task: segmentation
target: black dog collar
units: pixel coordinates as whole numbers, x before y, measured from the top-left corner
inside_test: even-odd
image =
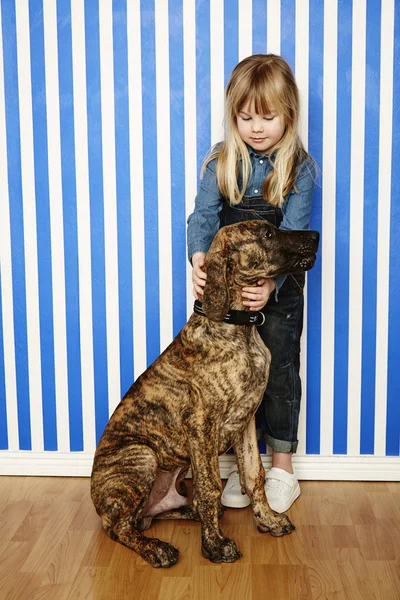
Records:
[[[265,315],[261,311],[255,312],[234,310],[230,310],[224,317],[223,321],[230,324],[241,325],[254,325],[259,326],[264,324],[265,320]],[[194,305],[194,313],[204,316],[208,316],[204,312],[202,308],[202,304],[199,300],[195,300]]]

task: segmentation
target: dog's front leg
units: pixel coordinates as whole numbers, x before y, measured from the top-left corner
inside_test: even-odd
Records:
[[[185,427],[190,450],[193,484],[193,507],[199,514],[202,530],[202,554],[212,562],[233,562],[242,556],[234,541],[224,536],[219,527],[218,521],[222,486],[219,473],[218,452],[218,444],[216,431],[210,432],[210,428],[193,422],[186,422]]]
[[[258,448],[256,433],[255,417],[253,417],[247,426],[240,439],[234,447],[238,466],[241,485],[246,491],[251,500],[257,527],[260,532],[268,532],[275,536],[281,536],[292,532],[295,528],[289,519],[285,514],[279,514],[272,511],[268,504],[264,488],[265,480],[265,474]]]

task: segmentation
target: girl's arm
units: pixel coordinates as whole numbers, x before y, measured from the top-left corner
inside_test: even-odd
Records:
[[[207,275],[203,269],[205,260],[205,253],[201,252],[197,252],[192,255],[191,260],[193,268],[192,272],[193,294],[196,300],[200,300],[204,290],[205,282]]]
[[[283,219],[279,229],[288,230],[306,230],[310,228],[310,220],[313,196],[316,178],[316,168],[314,162],[307,158],[302,165],[298,176],[295,182],[296,192],[294,188],[290,192],[282,208]]]
[[[219,214],[222,208],[222,204],[223,200],[218,187],[215,170],[217,159],[213,159],[206,167],[195,202],[195,207],[193,212],[188,219],[187,235],[188,257],[191,262],[194,253],[201,252],[205,254],[208,250],[215,235],[219,228]]]
[[[206,167],[195,202],[194,212],[188,218],[187,238],[188,252],[188,257],[193,267],[192,275],[193,289],[193,294],[196,299],[200,299],[205,285],[206,275],[203,270],[204,262],[204,258],[219,227],[219,214],[222,208],[222,204],[223,200],[218,187],[215,171],[216,165],[216,159],[213,159]]]
[[[313,195],[315,186],[316,176],[316,167],[314,162],[310,159],[306,159],[301,166],[299,174],[296,180],[295,185],[297,191],[293,188],[289,194],[282,208],[283,218],[280,227],[283,230],[308,230],[310,227],[310,221]],[[279,290],[287,276],[275,277],[276,289],[276,299]]]

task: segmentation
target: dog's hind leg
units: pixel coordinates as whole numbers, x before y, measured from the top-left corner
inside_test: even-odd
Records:
[[[175,519],[200,521],[200,517],[197,511],[192,504],[172,509],[161,513],[155,516],[154,519],[167,520],[173,520]],[[178,475],[176,482],[176,487],[180,495],[187,497],[188,493],[187,487],[184,481],[184,478],[190,468],[185,466]],[[222,517],[224,513],[224,507],[219,503],[219,508],[218,517]],[[149,523],[148,527],[150,527]]]
[[[291,533],[295,528],[289,519],[285,514],[279,514],[272,511],[269,506],[266,498],[264,485],[265,481],[265,474],[258,448],[256,433],[255,417],[253,417],[242,434],[240,439],[234,446],[239,472],[241,484],[245,489],[252,502],[253,512],[257,527],[260,532],[267,532],[276,537]]]
[[[191,505],[186,505],[174,510],[169,511],[160,514],[154,517],[154,519],[167,520],[172,520],[177,519],[188,520],[201,521],[198,511]],[[221,518],[224,514],[225,508],[220,503],[218,511],[218,517]]]
[[[155,519],[166,520],[180,519],[185,520],[191,520],[200,521],[200,517],[196,509],[191,505],[187,505],[179,508],[161,513],[153,518]]]
[[[103,461],[101,453],[96,457],[92,475],[91,495],[96,509],[102,520],[104,528],[112,539],[134,550],[145,560],[155,567],[169,567],[177,562],[179,555],[179,551],[171,545],[156,538],[148,538],[141,533],[143,517],[146,517],[145,509],[157,476],[158,466],[155,454],[150,448],[138,444],[134,444],[127,448],[123,448],[123,456],[118,456],[122,451],[116,450],[111,465],[109,457]]]
[[[173,546],[156,538],[149,538],[143,535],[136,529],[132,528],[132,523],[130,517],[126,517],[119,520],[114,527],[113,531],[120,543],[136,551],[140,556],[154,567],[169,567],[173,565],[178,561],[179,555],[179,551]]]

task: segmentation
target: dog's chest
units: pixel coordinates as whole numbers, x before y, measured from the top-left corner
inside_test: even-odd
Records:
[[[213,326],[212,336],[207,331],[203,338],[203,347],[195,366],[195,379],[203,382],[201,387],[203,394],[210,395],[218,402],[219,409],[224,412],[231,407],[237,405],[245,411],[253,408],[254,396],[258,397],[263,391],[267,384],[270,360],[270,353],[264,344],[255,328],[244,328],[222,324],[218,327]]]
[[[222,367],[223,376],[229,383],[229,390],[226,398],[225,409],[221,415],[220,442],[219,452],[225,452],[232,444],[238,433],[244,429],[255,412],[259,405],[268,382],[270,359],[270,353],[259,337],[256,331],[254,337],[249,344],[243,345],[233,364]]]

